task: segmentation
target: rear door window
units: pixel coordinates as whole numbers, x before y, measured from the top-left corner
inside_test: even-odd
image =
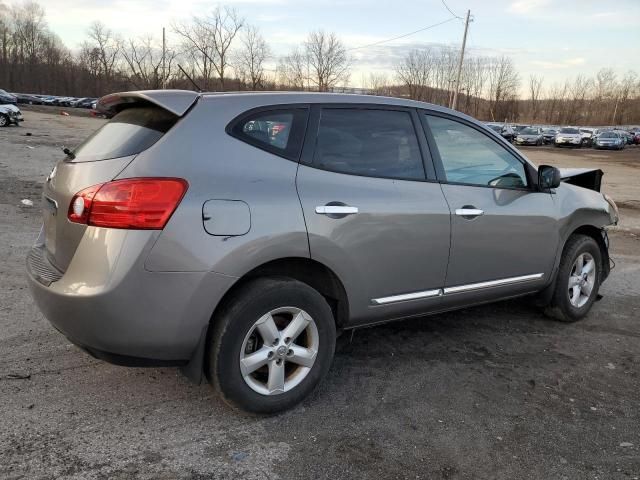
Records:
[[[425,172],[416,134],[410,113],[406,111],[375,109],[323,108],[321,115],[313,162],[313,166],[332,171],[356,175],[396,179],[425,180]]]
[[[177,116],[159,107],[151,106],[141,106],[126,109],[118,113],[108,122],[90,136],[79,146],[74,150],[75,162],[104,160],[137,154],[149,148],[161,138],[178,120]]]
[[[244,116],[233,122],[228,132],[234,137],[251,145],[289,159],[297,161],[299,156],[305,132],[308,109],[304,108],[261,110]]]

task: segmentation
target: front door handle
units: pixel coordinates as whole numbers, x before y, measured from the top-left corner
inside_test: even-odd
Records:
[[[476,218],[483,215],[484,211],[471,206],[465,206],[454,211],[457,216],[462,216],[463,218],[470,219]]]
[[[344,205],[326,205],[322,206],[316,206],[315,209],[316,214],[329,215],[338,215],[343,216],[350,215],[358,213],[358,208],[356,207]]]

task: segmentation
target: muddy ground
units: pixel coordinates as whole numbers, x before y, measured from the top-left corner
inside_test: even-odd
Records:
[[[25,279],[24,258],[40,227],[39,186],[61,154],[59,145],[72,146],[101,124],[99,119],[25,111],[24,126],[0,129],[0,477],[6,479],[212,479],[225,478],[274,479],[323,478],[530,479],[640,479],[640,195],[640,147],[619,152],[567,151],[549,147],[525,149],[534,162],[571,166],[598,166],[605,171],[604,188],[623,205],[621,227],[611,233],[612,254],[617,266],[601,290],[604,296],[585,320],[575,324],[551,323],[523,299],[431,317],[427,317],[356,331],[352,339],[343,335],[329,376],[315,394],[294,410],[272,418],[246,417],[227,408],[207,385],[193,386],[176,369],[129,369],[98,362],[76,348],[50,326],[30,299]],[[22,205],[21,200],[32,200],[35,206]]]

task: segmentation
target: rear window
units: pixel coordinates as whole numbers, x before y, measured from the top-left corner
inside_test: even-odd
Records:
[[[129,108],[118,113],[108,122],[90,136],[74,150],[75,162],[104,160],[137,154],[149,148],[161,138],[178,120],[177,116],[161,108],[152,106]]]

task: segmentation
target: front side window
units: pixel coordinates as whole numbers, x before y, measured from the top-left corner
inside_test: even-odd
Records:
[[[425,180],[425,173],[417,138],[410,113],[403,111],[368,109],[326,108],[322,110],[313,161],[315,167],[337,172],[357,175],[398,179]]]
[[[237,138],[259,148],[296,160],[300,151],[306,123],[307,108],[295,108],[293,109],[280,109],[257,112],[244,117],[239,121],[235,123],[231,130],[231,134]]]
[[[527,182],[524,164],[505,148],[487,136],[475,129],[460,122],[437,116],[425,115],[430,129],[433,135],[439,153],[447,182],[504,188],[523,188],[527,186]]]

